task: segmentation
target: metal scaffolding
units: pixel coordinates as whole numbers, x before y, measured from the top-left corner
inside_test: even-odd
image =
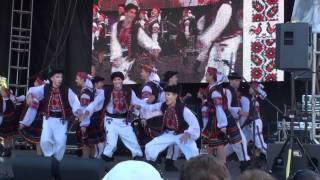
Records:
[[[8,83],[11,90],[13,90],[15,95],[25,94],[27,90],[29,81],[29,71],[30,63],[31,43],[32,29],[33,9],[33,0],[12,0],[11,28],[10,39],[9,55],[8,76]]]

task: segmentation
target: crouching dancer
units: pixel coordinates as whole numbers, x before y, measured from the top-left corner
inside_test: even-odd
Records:
[[[180,101],[177,100],[179,91],[178,86],[167,86],[165,89],[165,94],[166,102],[149,105],[145,104],[142,108],[150,110],[154,110],[159,109],[163,112],[163,117],[162,134],[146,144],[145,150],[146,160],[155,162],[160,152],[164,151],[167,147],[173,145],[177,145],[182,152],[185,156],[187,160],[199,154],[199,151],[195,141],[199,138],[200,134],[200,129],[198,121],[194,114]]]

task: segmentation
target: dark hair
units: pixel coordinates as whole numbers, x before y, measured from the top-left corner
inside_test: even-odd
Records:
[[[239,179],[242,180],[277,180],[269,174],[261,170],[255,169],[253,170],[248,170],[246,171],[242,174],[241,174]]]
[[[180,180],[229,180],[230,178],[230,174],[226,166],[222,163],[217,160],[214,156],[210,155],[199,155],[199,156],[192,158],[184,165],[182,170],[180,174]]]
[[[135,9],[137,12],[137,14],[139,10],[138,6],[137,6],[134,4],[130,3],[125,6],[125,10],[126,12],[132,9]]]

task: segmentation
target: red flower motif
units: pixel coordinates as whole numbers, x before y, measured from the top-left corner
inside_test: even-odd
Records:
[[[266,0],[266,1],[269,5],[273,5],[278,3],[278,0]]]
[[[261,68],[257,67],[256,67],[252,69],[251,72],[251,76],[253,80],[259,80],[263,75],[263,70]]]
[[[275,65],[274,62],[272,62],[268,64],[265,69],[269,72],[270,72],[274,69]]]
[[[253,4],[253,8],[258,12],[262,12],[264,10],[264,6],[258,1],[254,1]]]
[[[260,14],[256,14],[252,17],[252,21],[254,22],[258,22],[265,21],[265,19],[264,15]]]
[[[251,58],[251,60],[255,65],[260,66],[262,64],[263,60],[257,55],[252,55]]]
[[[272,46],[274,43],[274,39],[267,39],[265,42],[266,45],[268,46]]]
[[[257,41],[255,43],[254,41],[251,45],[251,51],[255,53],[261,53],[261,52],[263,48],[263,46],[261,42]]]
[[[276,81],[277,79],[277,78],[276,74],[272,73],[265,76],[265,81]]]
[[[265,54],[267,59],[274,59],[276,55],[276,51],[274,47],[270,47],[266,49],[266,53]]]

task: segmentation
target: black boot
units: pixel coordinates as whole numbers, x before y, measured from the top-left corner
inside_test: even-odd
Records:
[[[102,153],[101,157],[104,161],[109,162],[110,162],[114,161],[114,157],[109,157],[103,154]]]
[[[248,161],[240,161],[240,168],[241,172],[242,172],[246,171],[249,167],[250,166],[250,162]]]
[[[165,171],[177,171],[179,170],[175,167],[174,162],[174,161],[170,159],[166,159],[165,164]]]
[[[58,161],[53,155],[51,158],[51,173],[54,180],[61,180],[60,167],[60,161]]]

